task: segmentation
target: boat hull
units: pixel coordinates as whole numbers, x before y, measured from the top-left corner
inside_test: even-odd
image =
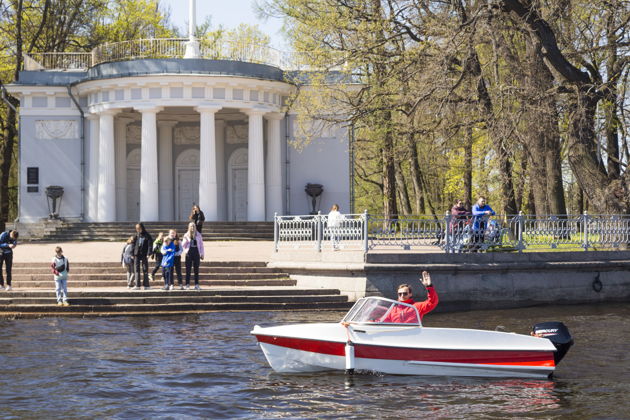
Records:
[[[415,328],[381,328],[346,331],[342,326],[321,324],[307,324],[299,326],[263,328],[257,327],[252,332],[256,337],[271,367],[277,372],[315,372],[329,370],[344,370],[346,365],[345,346],[349,337],[354,347],[354,365],[356,370],[380,372],[389,374],[488,377],[546,378],[555,370],[553,346],[548,340],[521,335],[488,331]],[[453,337],[459,335],[461,339],[460,346],[454,346]],[[505,342],[501,347],[496,344],[501,339]],[[405,345],[391,345],[392,341]]]

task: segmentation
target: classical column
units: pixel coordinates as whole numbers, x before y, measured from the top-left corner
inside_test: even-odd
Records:
[[[116,162],[116,205],[117,209],[116,214],[116,219],[119,221],[127,221],[127,128],[130,123],[134,121],[133,119],[120,117],[115,119]]]
[[[265,115],[267,119],[267,141],[266,178],[266,185],[267,189],[266,200],[267,219],[271,220],[276,212],[279,214],[283,214],[282,177],[281,147],[280,128],[281,121],[284,117],[282,113],[270,113]]]
[[[115,161],[114,116],[117,111],[112,111],[108,110],[100,113],[99,126],[99,162],[98,191],[98,222],[112,222],[116,221],[116,184]]]
[[[173,168],[173,129],[177,123],[176,121],[158,121],[159,163],[158,179],[159,181],[159,212],[160,220],[165,221],[174,221],[174,206],[175,202],[174,193]]]
[[[226,193],[225,162],[225,120],[215,120],[215,145],[217,160],[216,158],[217,166],[217,193],[218,211],[217,220],[228,220],[227,212],[228,200]]]
[[[98,157],[99,145],[99,114],[89,114],[87,117],[90,123],[90,142],[88,163],[89,167],[88,179],[87,204],[87,220],[91,222],[96,222],[98,218],[98,177],[99,171],[98,167],[99,163]]]
[[[138,108],[142,115],[141,142],[140,205],[140,220],[146,222],[159,220],[159,193],[157,143],[157,114],[162,108],[152,107],[154,108]]]
[[[217,106],[200,106],[195,109],[200,113],[200,151],[199,186],[199,206],[205,215],[205,219],[209,221],[218,221],[217,171],[215,135],[215,113],[221,108]]]
[[[265,185],[263,133],[263,114],[266,112],[259,110],[248,110],[244,111],[249,115],[248,144],[248,198],[247,209],[248,221],[265,221]]]

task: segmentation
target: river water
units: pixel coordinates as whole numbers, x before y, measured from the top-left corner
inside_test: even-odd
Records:
[[[570,329],[576,343],[559,366],[552,380],[482,379],[356,374],[351,380],[341,373],[291,375],[273,373],[249,332],[255,323],[264,326],[290,322],[339,321],[343,312],[233,312],[171,317],[126,317],[75,319],[51,318],[27,320],[0,320],[0,418],[130,418],[367,418],[600,418],[605,419],[630,418],[630,360],[628,356],[630,332],[630,304],[568,306],[426,315],[425,326],[495,329],[499,325],[507,331],[527,333],[534,323],[553,320],[563,321]]]

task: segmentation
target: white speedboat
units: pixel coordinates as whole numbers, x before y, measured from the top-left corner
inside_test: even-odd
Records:
[[[379,372],[387,374],[492,377],[544,378],[550,376],[559,362],[573,342],[567,328],[560,322],[550,322],[534,325],[533,336],[505,332],[452,328],[424,328],[415,306],[380,297],[367,297],[357,301],[340,323],[296,324],[263,328],[256,325],[251,333],[255,335],[271,367],[278,372],[314,372],[328,370],[346,370],[349,374],[355,370]],[[395,323],[390,320],[404,318],[408,323]],[[401,312],[405,313],[405,317],[397,316]]]

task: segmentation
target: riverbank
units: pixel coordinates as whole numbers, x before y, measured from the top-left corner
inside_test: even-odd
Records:
[[[377,295],[394,299],[397,286],[404,283],[411,284],[417,300],[424,299],[424,290],[419,281],[420,270],[431,271],[440,299],[439,312],[527,307],[536,305],[593,303],[630,301],[630,251],[586,252],[490,253],[450,254],[435,252],[395,251],[365,253],[355,250],[330,251],[298,250],[283,250],[275,253],[272,241],[209,241],[205,243],[206,257],[202,265],[202,289],[211,292],[226,287],[287,286],[302,291],[329,291],[327,299],[335,299],[342,294],[350,303],[364,296]],[[77,296],[84,293],[85,313],[90,313],[95,291],[86,289],[98,282],[106,302],[122,306],[127,298],[135,298],[128,303],[147,305],[153,296],[127,296],[125,276],[119,262],[123,243],[102,242],[69,242],[60,244],[73,267],[96,265],[89,271],[72,271],[69,287]],[[14,291],[28,291],[28,284],[40,283],[51,292],[54,286],[47,269],[55,244],[20,244],[15,252]],[[209,304],[214,297],[207,295],[205,301],[161,299],[165,305],[184,304],[188,313],[203,310],[221,310],[221,306],[202,307],[195,304]],[[296,297],[276,299],[274,309],[288,309],[295,302]],[[44,271],[30,273],[24,268],[23,289],[15,277],[21,265]],[[280,279],[261,274],[265,269]],[[52,293],[47,299],[54,305]],[[169,305],[160,309],[168,313]],[[160,288],[161,281],[151,284]],[[36,295],[22,296],[32,300]],[[18,303],[8,299],[5,304]],[[241,304],[247,306],[247,297]],[[259,268],[253,269],[254,262]],[[256,292],[251,288],[252,297]],[[319,308],[327,307],[322,303]]]

